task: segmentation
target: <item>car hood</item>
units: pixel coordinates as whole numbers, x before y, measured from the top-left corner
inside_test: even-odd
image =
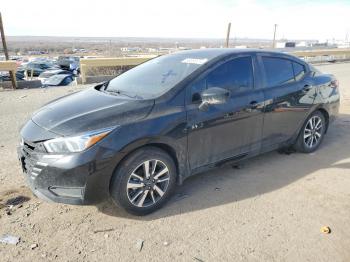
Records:
[[[154,100],[138,100],[130,99],[121,95],[111,95],[99,91],[94,88],[90,88],[76,93],[71,94],[53,101],[44,106],[33,114],[32,121],[41,127],[59,135],[68,136],[108,127],[111,127],[139,120],[146,117],[154,106]]]

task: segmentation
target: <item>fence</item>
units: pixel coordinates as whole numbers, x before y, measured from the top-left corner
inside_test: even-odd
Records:
[[[80,66],[82,82],[83,84],[86,83],[87,72],[89,68],[98,67],[107,67],[128,66],[135,66],[155,57],[157,56],[153,55],[149,55],[151,56],[131,57],[107,58],[103,58],[81,59],[80,62]]]
[[[304,51],[294,52],[290,53],[301,58],[308,62],[313,63],[336,62],[334,61],[350,61],[350,50],[319,50],[315,51]]]
[[[89,68],[106,67],[129,66],[135,66],[157,56],[151,55],[149,56],[132,57],[110,58],[99,58],[85,59],[81,59],[80,63],[82,83],[86,83],[87,73]],[[306,51],[302,51],[292,52],[290,53],[301,58],[308,62],[315,63],[329,62],[340,61],[345,61],[350,60],[350,50],[341,50],[326,50]]]
[[[16,61],[0,61],[0,71],[7,71],[12,72],[12,73],[14,77],[14,88],[16,88],[17,84],[16,79],[16,75],[17,65]]]
[[[96,68],[121,67],[126,67],[135,66],[155,57],[157,55],[143,55],[145,56],[131,57],[105,58],[98,58],[80,59],[80,65],[82,84],[86,83],[88,69]],[[290,53],[303,59],[308,62],[315,63],[331,62],[340,61],[350,61],[350,49],[336,49],[334,50],[324,50],[306,51],[302,51],[290,52]],[[0,71],[11,71],[15,76],[17,66],[15,61],[0,61]]]

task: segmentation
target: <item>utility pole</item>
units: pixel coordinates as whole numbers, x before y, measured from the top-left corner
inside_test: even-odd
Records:
[[[0,30],[2,42],[4,52],[5,56],[5,60],[9,60],[9,58],[7,46],[5,36],[3,25],[3,23],[1,13],[0,14]],[[16,81],[15,76],[11,70],[10,72],[10,76],[12,83],[13,89],[16,89]]]
[[[230,47],[229,46],[230,31],[231,27],[231,23],[229,23],[228,26],[227,30],[226,43],[226,48]]]
[[[277,24],[274,25],[274,30],[273,43],[272,48],[276,48],[276,38]]]

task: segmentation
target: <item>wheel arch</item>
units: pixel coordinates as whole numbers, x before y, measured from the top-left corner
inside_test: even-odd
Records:
[[[325,133],[327,132],[329,124],[329,115],[328,111],[324,108],[323,107],[320,107],[314,111],[320,111],[323,115],[325,119],[326,123],[326,126]]]
[[[176,169],[176,178],[177,184],[182,184],[184,177],[184,172],[187,172],[187,168],[185,168],[185,164],[181,162],[184,160],[179,159],[183,154],[183,152],[179,152],[179,150],[172,144],[166,142],[159,139],[144,139],[142,140],[133,142],[125,147],[122,151],[124,154],[122,158],[118,162],[112,172],[109,182],[109,187],[110,187],[113,177],[116,171],[125,160],[133,153],[143,148],[150,147],[156,148],[163,151],[169,155],[173,159]]]
[[[162,150],[168,154],[173,160],[175,164],[176,170],[176,176],[178,181],[179,177],[179,162],[178,158],[176,154],[176,150],[171,146],[167,144],[159,142],[153,142],[155,143],[150,143],[143,146],[137,149],[136,150],[140,149],[140,148],[149,147],[154,147]]]
[[[287,145],[294,144],[298,138],[298,137],[300,134],[304,125],[308,119],[310,115],[317,111],[320,111],[325,118],[326,122],[326,128],[325,133],[327,132],[329,123],[329,115],[328,111],[324,107],[315,105],[315,107],[309,111],[304,120],[302,121],[301,121],[296,131],[290,141],[290,142],[287,143]]]

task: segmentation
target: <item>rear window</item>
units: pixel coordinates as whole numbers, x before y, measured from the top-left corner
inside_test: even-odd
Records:
[[[309,65],[310,71],[312,72],[312,76],[318,76],[322,74],[322,72],[313,66],[311,65]]]
[[[267,87],[271,87],[275,86],[282,85],[293,82],[295,81],[294,76],[293,66],[291,61],[287,59],[279,58],[266,57],[262,57],[262,59],[264,66],[267,84]]]

